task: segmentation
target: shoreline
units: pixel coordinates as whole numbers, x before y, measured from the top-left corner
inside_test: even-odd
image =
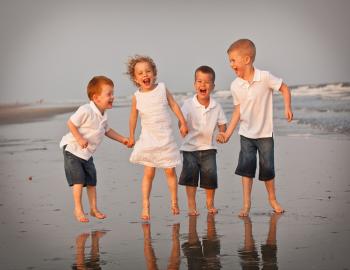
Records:
[[[40,104],[40,106],[36,104],[10,104],[6,105],[0,105],[0,125],[13,124],[25,123],[38,121],[53,117],[57,115],[72,112],[76,110],[80,105],[73,105],[53,106]]]

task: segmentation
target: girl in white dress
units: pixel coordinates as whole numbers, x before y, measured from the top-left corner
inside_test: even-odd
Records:
[[[141,120],[141,133],[139,138],[130,157],[130,162],[144,165],[144,173],[142,181],[142,211],[141,218],[144,220],[150,220],[150,203],[149,199],[156,168],[163,168],[166,176],[171,196],[171,210],[174,215],[179,214],[179,210],[177,196],[177,177],[175,167],[181,162],[179,150],[172,133],[171,122],[171,117],[169,111],[169,106],[178,119],[180,132],[183,137],[188,133],[187,125],[180,108],[169,91],[165,87],[164,83],[156,83],[157,69],[152,59],[148,57],[136,55],[128,61],[128,74],[130,78],[139,89],[135,93],[132,98],[132,103],[129,124],[130,134],[128,146],[133,146],[135,141],[134,135],[139,113]]]

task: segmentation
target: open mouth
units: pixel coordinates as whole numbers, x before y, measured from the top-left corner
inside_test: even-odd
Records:
[[[206,94],[207,92],[207,90],[205,89],[201,89],[198,91],[202,94]]]
[[[147,86],[149,86],[151,82],[152,81],[148,78],[144,79],[143,78],[143,83]]]

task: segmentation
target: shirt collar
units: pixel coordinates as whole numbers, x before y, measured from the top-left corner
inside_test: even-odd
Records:
[[[96,104],[92,101],[89,102],[90,106],[94,112],[102,118],[106,118],[107,116],[106,112],[102,115],[101,111],[97,108]]]
[[[216,102],[211,96],[210,98],[210,102],[207,108],[206,108],[201,104],[199,102],[197,98],[197,94],[196,93],[193,97],[193,102],[196,107],[202,107],[206,109],[210,109],[215,107],[216,106]]]
[[[261,71],[258,69],[254,68],[254,74],[253,78],[252,83],[255,82],[257,82],[261,80]],[[239,77],[238,78],[238,82],[241,86],[245,84],[250,84],[247,81]]]

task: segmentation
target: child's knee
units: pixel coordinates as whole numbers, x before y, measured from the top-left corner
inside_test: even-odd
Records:
[[[167,177],[176,177],[176,173],[175,168],[168,168],[164,170]]]

